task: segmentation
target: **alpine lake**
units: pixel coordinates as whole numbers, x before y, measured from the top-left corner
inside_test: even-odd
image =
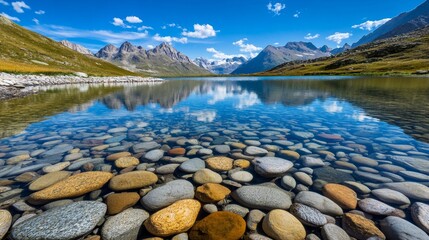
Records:
[[[405,229],[413,234],[411,239],[428,239],[429,225],[429,136],[429,79],[422,77],[312,77],[175,78],[158,84],[52,86],[38,94],[0,102],[0,208],[10,211],[14,224],[5,235],[15,239],[101,239],[147,239],[154,237],[169,239],[322,239],[347,239],[347,235],[359,239],[391,239]]]

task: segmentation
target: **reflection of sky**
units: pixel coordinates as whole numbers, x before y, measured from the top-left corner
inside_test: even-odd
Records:
[[[209,89],[206,94],[208,96],[212,98],[206,103],[213,105],[218,102],[223,101],[227,99],[230,99],[236,102],[235,107],[239,109],[243,109],[261,103],[257,94],[253,92],[249,92],[245,90],[242,92],[241,87],[237,86],[232,86],[218,85],[213,88]]]

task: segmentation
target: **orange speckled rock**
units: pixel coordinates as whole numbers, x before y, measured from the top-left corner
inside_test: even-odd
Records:
[[[324,185],[322,191],[324,195],[336,203],[341,207],[344,209],[355,209],[357,205],[357,196],[356,192],[349,188],[345,186],[338,184],[329,183],[329,184]]]
[[[207,183],[203,185],[198,187],[195,194],[196,198],[203,202],[208,203],[218,202],[219,201],[223,199],[232,192],[227,188],[219,184],[213,183]]]
[[[134,166],[137,166],[140,162],[137,158],[129,156],[127,157],[122,157],[116,160],[115,161],[115,166],[119,168],[126,168]]]
[[[134,172],[129,172],[122,174],[113,177],[109,183],[109,188],[115,191],[121,191],[125,190],[141,188],[149,186],[157,182],[158,181],[158,177],[154,173],[146,171],[132,171]]]
[[[147,230],[152,234],[156,236],[165,237],[188,231],[194,224],[201,208],[201,204],[197,200],[189,199],[180,200],[173,204],[157,212],[150,216],[148,220],[146,220],[144,224]]]
[[[169,155],[176,156],[184,155],[186,152],[187,151],[183,148],[172,148],[174,149],[170,149],[168,152]]]
[[[74,175],[54,184],[54,185],[32,194],[31,197],[34,200],[53,200],[65,198],[71,198],[80,196],[95,190],[98,190],[112,178],[113,174],[105,172],[98,172],[95,171],[91,172],[87,172]]]
[[[249,166],[250,168],[250,161],[242,159],[238,159],[233,162],[234,167],[238,167],[244,169],[248,168]]]
[[[342,224],[343,222],[343,228],[349,235],[358,239],[367,239],[371,237],[376,236],[382,239],[386,239],[385,235],[381,232],[371,220],[367,219],[364,217],[356,214],[346,213],[343,217]]]
[[[215,171],[227,171],[232,169],[233,167],[233,159],[226,157],[213,157],[206,160],[206,164],[207,164],[209,168]]]
[[[189,234],[189,238],[193,240],[217,240],[221,239],[236,240],[240,239],[244,235],[246,228],[246,224],[243,218],[237,214],[230,212],[223,211],[219,211],[211,214],[195,224],[192,228]]]
[[[133,206],[139,201],[140,197],[139,193],[133,192],[126,192],[122,193],[116,193],[108,195],[106,199],[107,208],[108,208],[107,212],[109,215],[113,215],[121,212],[124,210]]]

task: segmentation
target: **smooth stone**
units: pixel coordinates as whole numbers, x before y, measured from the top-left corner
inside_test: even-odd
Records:
[[[203,210],[208,213],[210,213],[217,212],[218,210],[217,206],[214,204],[206,204],[203,206]]]
[[[399,174],[399,175],[411,180],[418,181],[429,181],[429,176],[426,174],[421,173],[417,172],[409,171],[401,171],[397,173]]]
[[[60,162],[62,163],[58,163],[50,166],[47,166],[42,169],[44,171],[42,172],[49,173],[56,172],[64,170],[66,168],[72,164],[69,162]]]
[[[155,142],[142,142],[144,143],[139,143],[135,145],[132,146],[132,148],[134,153],[145,152],[161,147],[159,146],[161,145]]]
[[[262,148],[254,146],[250,146],[245,149],[244,154],[252,156],[264,156],[269,153],[268,152],[268,151]]]
[[[305,186],[309,186],[313,185],[312,177],[307,174],[303,172],[295,172],[294,174],[293,172],[293,177],[299,182],[305,185]]]
[[[141,204],[147,209],[151,211],[155,211],[172,204],[180,200],[185,199],[194,199],[194,187],[189,181],[185,180],[174,180],[152,190],[144,196],[141,200]]]
[[[151,162],[156,162],[160,160],[164,155],[164,151],[159,149],[154,149],[156,150],[152,150],[148,152],[144,155],[144,158],[150,161]]]
[[[314,136],[314,134],[309,132],[293,131],[292,134],[296,137],[302,139],[306,139],[313,138]]]
[[[20,155],[12,157],[6,160],[6,163],[9,165],[13,165],[23,161],[27,160],[31,158],[29,154],[22,154],[24,155]]]
[[[239,168],[245,169],[249,168],[251,164],[250,161],[243,159],[238,159],[233,161],[235,162],[233,163],[234,167],[238,167]]]
[[[391,216],[405,217],[405,213],[401,210],[390,206],[382,202],[375,199],[370,198],[366,198],[364,199],[363,199],[358,202],[359,208],[363,210],[363,211],[374,215]]]
[[[261,144],[261,142],[256,140],[245,140],[245,144],[252,146],[260,146]]]
[[[389,156],[388,159],[392,161],[392,162],[404,167],[412,169],[422,173],[429,174],[429,161],[423,159],[405,156]]]
[[[75,171],[81,168],[85,165],[88,164],[92,164],[96,165],[97,164],[104,163],[104,159],[102,158],[93,158],[95,159],[89,158],[85,158],[73,162],[67,169],[68,170]]]
[[[371,191],[367,186],[361,183],[352,181],[344,181],[343,184],[348,187],[355,191],[356,192],[360,194],[369,194]]]
[[[0,209],[0,239],[4,239],[3,238],[7,233],[12,223],[12,216],[10,212],[6,210]]]
[[[284,175],[286,176],[282,177],[281,182],[281,186],[287,190],[289,191],[293,190],[296,186],[297,185],[296,181],[293,177],[289,175]]]
[[[193,174],[193,181],[196,183],[201,185],[207,183],[221,183],[222,181],[222,176],[215,172],[209,169],[205,169],[207,168],[199,170]]]
[[[342,171],[337,170],[331,167],[324,167],[320,168],[315,168],[313,174],[317,180],[318,179],[325,181],[329,183],[341,183],[345,181],[355,181],[354,177],[350,174]]]
[[[129,130],[125,127],[119,127],[117,128],[113,128],[108,130],[107,132],[110,133],[116,133],[125,132]]]
[[[115,193],[111,194],[106,197],[107,210],[107,214],[112,215],[118,214],[126,209],[131,207],[135,205],[140,199],[140,195],[138,193],[132,192],[124,192],[122,193]]]
[[[16,240],[39,239],[59,239],[57,240],[75,239],[87,234],[92,231],[104,216],[107,208],[104,203],[89,201],[80,201],[71,204],[55,208],[29,219],[14,227],[11,232],[11,237]]]
[[[226,157],[213,157],[206,160],[206,163],[209,168],[215,171],[227,171],[232,169],[233,167],[233,159]]]
[[[180,165],[181,164],[167,164],[156,168],[155,173],[160,174],[173,174]]]
[[[335,184],[329,183],[325,185],[324,186],[322,190],[323,194],[323,195],[327,197],[336,203],[341,207],[344,209],[349,209],[351,210],[356,208],[357,204],[357,196],[356,192],[349,188],[345,186],[339,184]]]
[[[182,234],[175,235],[175,236],[170,239],[172,240],[189,240],[189,237],[187,233],[180,233]]]
[[[380,186],[383,187],[398,191],[399,192],[412,199],[414,199],[420,201],[429,201],[429,187],[426,186],[419,183],[411,182],[397,182],[393,183],[385,183]]]
[[[14,178],[15,181],[18,182],[23,183],[27,183],[31,182],[39,177],[39,175],[35,172],[25,172]]]
[[[67,205],[72,203],[75,201],[68,199],[64,199],[62,200],[57,200],[49,203],[42,206],[41,208],[46,211],[47,210],[48,210],[58,207]]]
[[[320,158],[316,158],[305,156],[302,159],[302,163],[304,166],[312,168],[321,167],[325,166],[325,164]]]
[[[180,156],[185,155],[186,151],[186,149],[182,148],[174,148],[169,150],[168,149],[168,154],[171,156]]]
[[[223,208],[223,212],[224,211],[232,212],[239,215],[244,218],[249,212],[249,209],[236,204],[228,204]]]
[[[71,174],[71,172],[63,171],[57,171],[59,172],[55,172],[49,173],[40,177],[34,181],[29,185],[29,190],[34,191],[38,191],[46,188],[69,177]]]
[[[384,219],[380,222],[380,227],[383,232],[389,240],[428,240],[429,237],[424,231],[408,221],[398,217],[393,216],[389,216]]]
[[[247,183],[252,181],[253,179],[253,175],[251,173],[244,171],[239,171],[232,173],[228,176],[232,179],[231,180],[241,183]]]
[[[13,169],[13,171],[9,172],[8,175],[9,176],[19,175],[20,174],[33,171],[37,171],[47,166],[51,166],[50,165],[49,163],[41,163],[39,164],[32,165],[25,167],[21,168]],[[18,167],[19,167],[19,165],[15,165]]]
[[[214,148],[217,153],[222,154],[226,154],[230,152],[231,150],[229,145],[216,145],[215,148]]]
[[[112,217],[108,218],[106,222],[104,223],[101,231],[101,235],[103,240],[118,240],[116,239],[125,240],[137,240],[140,229],[144,221],[149,217],[149,213],[143,210],[139,209],[128,209]]]
[[[118,168],[126,168],[139,165],[140,161],[137,158],[133,157],[122,157],[116,160],[115,161],[115,166]]]
[[[327,224],[327,220],[324,214],[323,214],[318,210],[314,208],[304,205],[305,204],[293,203],[290,209],[290,213],[294,215],[299,221],[305,225],[312,227],[320,227],[326,224]]]
[[[298,160],[300,158],[300,154],[295,151],[289,150],[282,150],[280,151],[280,155],[281,155],[286,158],[293,160]]]
[[[300,203],[317,209],[321,212],[328,215],[335,216],[339,216],[343,215],[343,211],[340,206],[328,198],[317,193],[308,191],[302,191],[297,194],[297,195],[294,200],[296,203]]]
[[[204,148],[203,149],[199,149],[197,153],[197,154],[202,155],[210,155],[214,152],[210,149]]]
[[[280,209],[276,209],[271,211],[264,217],[262,225],[263,231],[270,237],[277,240],[303,240],[306,236],[306,231],[304,227],[298,219],[288,212]]]
[[[224,199],[232,192],[227,188],[219,184],[215,183],[207,183],[197,187],[195,194],[195,197],[202,202],[207,203],[214,203]]]
[[[67,155],[64,157],[64,161],[73,161],[79,159],[83,157],[83,154],[81,153],[74,153],[72,154]]]
[[[293,167],[293,163],[287,160],[281,158],[273,157],[259,157],[261,158],[256,158],[253,160],[253,164],[256,172],[260,175],[264,177],[273,177],[280,176],[287,172],[287,171]]]
[[[56,146],[50,150],[46,151],[40,155],[43,157],[46,157],[59,154],[62,154],[69,151],[73,149],[73,146],[69,144],[61,144]]]
[[[123,191],[125,190],[142,188],[155,184],[158,180],[158,177],[154,173],[146,171],[132,171],[134,172],[129,172],[125,173],[115,176],[110,180],[109,184],[109,188],[115,191]]]
[[[389,178],[380,176],[379,174],[375,174],[361,171],[354,171],[354,175],[359,179],[363,179],[371,182],[380,183],[389,183],[393,182],[393,180]]]
[[[186,173],[193,173],[197,172],[197,171],[205,168],[205,162],[202,160],[198,158],[192,158],[194,159],[190,159],[182,163],[181,164],[179,168],[182,171]]]
[[[255,231],[256,230],[258,225],[265,216],[266,214],[263,212],[257,209],[253,209],[248,213],[247,218],[246,224],[248,229]]]
[[[429,205],[419,202],[415,202],[411,207],[411,215],[414,222],[422,229],[427,233],[429,233]]]
[[[399,205],[403,205],[410,204],[410,200],[403,194],[397,191],[385,188],[381,189],[373,189],[371,193],[376,197],[382,201],[386,203],[396,204]]]
[[[371,220],[367,219],[364,217],[356,214],[346,213],[343,217],[342,226],[345,231],[351,236],[356,238],[357,239],[368,239],[372,237],[377,237],[380,239],[386,239],[385,235],[381,232]]]
[[[118,152],[120,153],[115,153],[107,156],[106,159],[108,161],[114,161],[122,157],[126,157],[131,156],[131,153],[127,152]]]
[[[233,143],[232,142],[230,146],[233,148],[238,149],[244,149],[248,146],[242,143],[236,142]]]
[[[350,240],[350,238],[346,232],[340,227],[332,223],[328,223],[322,227],[322,239],[325,240]]]
[[[151,215],[144,223],[144,225],[149,232],[155,236],[166,237],[185,232],[189,230],[194,224],[201,208],[201,204],[197,200],[189,199],[180,200],[169,206]]]
[[[242,217],[234,213],[225,211],[220,211],[218,212],[214,212],[195,224],[190,231],[189,234],[190,239],[195,240],[214,240],[223,239],[234,240],[238,240],[244,235],[246,227],[246,223]]]
[[[357,156],[353,156],[351,159],[352,162],[355,163],[362,165],[371,167],[375,167],[378,166],[378,162],[376,160],[359,155],[355,155]]]
[[[247,238],[245,239],[252,240],[273,240],[272,238],[256,233],[252,233],[248,235],[246,235]]]
[[[66,179],[56,183],[44,189],[34,193],[30,197],[34,200],[54,200],[58,199],[67,198],[77,197],[101,188],[105,184],[112,178],[113,174],[104,172],[85,172],[71,176]]]
[[[257,209],[265,210],[280,209],[289,209],[290,205],[292,204],[290,195],[283,191],[278,188],[268,186],[258,185],[253,185],[251,186],[244,186],[240,188],[233,192],[232,196],[235,200],[241,204],[246,207]]]

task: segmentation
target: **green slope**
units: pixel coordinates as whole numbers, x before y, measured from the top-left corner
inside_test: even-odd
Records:
[[[0,72],[23,73],[66,74],[76,72],[82,72],[96,76],[112,76],[135,75],[136,74],[94,57],[89,57],[74,51],[64,46],[59,43],[41,35],[28,30],[14,23],[0,15]]]
[[[385,74],[411,74],[420,71],[429,71],[429,26],[410,33],[395,37],[386,39],[363,45],[338,55],[330,57],[306,61],[291,62],[280,65],[266,72],[260,73],[260,75],[326,75],[331,74],[335,75],[356,74],[382,75]]]

